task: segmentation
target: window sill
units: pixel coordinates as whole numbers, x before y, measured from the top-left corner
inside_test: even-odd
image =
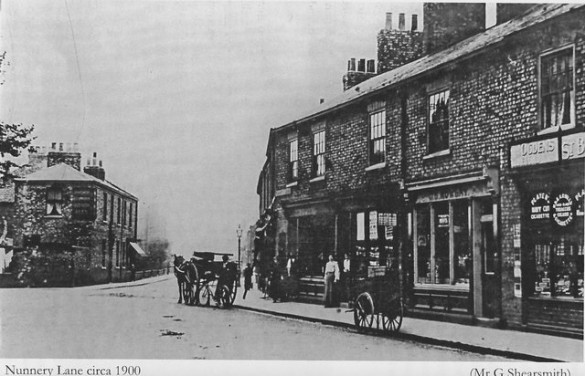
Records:
[[[561,296],[539,295],[535,295],[533,296],[529,296],[528,298],[529,300],[540,301],[547,301],[568,302],[578,302],[582,304],[584,299],[583,297]]]
[[[293,181],[295,182],[288,183],[285,187],[287,188],[294,187],[298,185],[298,181]]]
[[[422,157],[423,160],[427,160],[443,156],[450,155],[451,153],[450,149],[446,149],[444,150],[438,151],[431,154],[426,155]]]
[[[310,180],[309,182],[312,183],[316,182],[323,181],[325,180],[325,176],[323,175],[316,177]]]
[[[63,215],[45,215],[44,218],[47,219],[62,219],[63,217]]]
[[[551,127],[543,129],[538,132],[537,131],[537,135],[545,135],[550,134],[557,133],[560,131],[566,131],[571,130],[575,128],[575,124],[568,124],[564,125],[552,127]]]
[[[379,163],[369,166],[365,168],[365,171],[371,171],[381,169],[386,167],[386,162],[382,162],[380,163]]]

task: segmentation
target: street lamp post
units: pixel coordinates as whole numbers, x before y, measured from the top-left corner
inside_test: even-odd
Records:
[[[240,268],[241,254],[241,239],[243,232],[243,230],[239,224],[238,227],[236,230],[236,232],[238,240],[238,268]]]
[[[237,230],[236,228],[236,233],[238,240],[238,286],[240,281],[241,263],[241,239],[243,231],[243,230],[239,224]]]

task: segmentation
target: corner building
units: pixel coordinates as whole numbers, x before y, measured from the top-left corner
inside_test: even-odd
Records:
[[[298,252],[308,265],[306,272],[318,273],[321,252],[350,253],[356,265],[355,271],[366,276],[390,270],[397,263],[411,316],[508,327],[581,337],[583,333],[583,193],[585,146],[584,116],[584,51],[585,7],[580,4],[546,4],[511,7],[498,4],[498,24],[484,31],[480,24],[482,7],[457,4],[425,6],[425,33],[441,29],[441,36],[422,36],[427,45],[419,58],[364,80],[307,115],[271,131],[274,151],[277,252]],[[462,32],[433,24],[444,22],[456,29],[459,22],[448,17],[468,17],[477,28]]]

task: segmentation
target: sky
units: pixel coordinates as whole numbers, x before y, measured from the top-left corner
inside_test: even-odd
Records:
[[[422,25],[422,3],[374,2],[191,1],[37,0],[2,0],[0,11],[0,42],[9,64],[3,74],[0,90],[0,120],[9,123],[35,124],[36,145],[48,145],[52,142],[78,143],[85,158],[95,151],[103,162],[107,178],[139,198],[140,236],[157,237],[167,237],[174,252],[188,255],[197,250],[228,252],[237,250],[236,227],[249,228],[258,218],[257,179],[265,159],[269,130],[288,123],[316,106],[321,98],[331,98],[342,93],[342,78],[350,58],[376,59],[376,35],[384,28],[386,13],[418,14]]]

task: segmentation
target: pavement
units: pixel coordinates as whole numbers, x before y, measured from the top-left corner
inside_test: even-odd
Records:
[[[405,316],[399,332],[390,334],[374,330],[366,335],[390,335],[400,339],[453,348],[489,355],[501,356],[513,359],[540,362],[561,362],[584,363],[584,340],[506,329],[500,329],[421,319]],[[249,290],[246,299],[242,299],[243,291],[239,289],[234,305],[235,308],[293,319],[320,323],[333,326],[355,329],[353,318],[353,311],[345,308],[325,308],[321,305],[295,302],[291,301],[273,303],[272,299],[265,298],[264,294],[256,289]],[[84,288],[110,289],[161,282],[174,277],[173,275],[164,275],[125,283],[116,283],[98,286],[88,286]]]
[[[582,363],[584,359],[584,351],[583,340],[505,329],[499,329],[413,318],[405,316],[399,333],[388,334],[375,330],[368,334],[389,335],[402,339],[486,354],[506,357],[514,359],[543,362],[573,362]],[[294,319],[303,320],[341,327],[354,328],[353,311],[345,308],[325,308],[321,305],[293,302],[281,302],[273,303],[272,299],[265,298],[263,293],[255,289],[247,292],[246,300],[242,299],[242,292],[238,292],[234,307]],[[374,320],[373,327],[377,326]]]

